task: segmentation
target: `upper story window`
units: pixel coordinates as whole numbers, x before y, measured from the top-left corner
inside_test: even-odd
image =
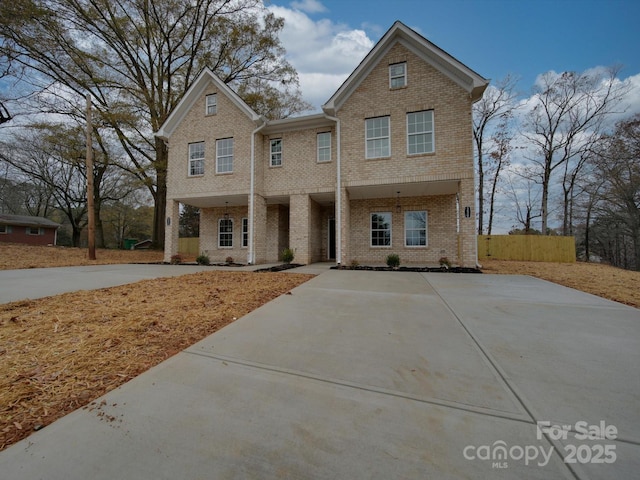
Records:
[[[390,156],[390,117],[381,117],[366,119],[366,158],[368,159],[381,158]]]
[[[272,139],[270,142],[270,166],[275,167],[282,166],[282,139]]]
[[[423,247],[427,245],[427,211],[407,211],[405,214],[405,247]]]
[[[407,66],[406,62],[402,62],[404,63],[400,63],[389,65],[389,70],[390,88],[393,89],[405,87],[407,84]]]
[[[317,162],[331,162],[331,132],[325,132],[317,134]]]
[[[233,245],[233,219],[223,219],[225,218],[219,220],[218,237],[218,248],[231,248]]]
[[[215,94],[211,94],[206,96],[206,115],[215,115],[217,112],[217,95]]]
[[[415,154],[434,153],[434,122],[433,111],[429,110],[407,114],[407,153],[410,155]]]
[[[216,140],[216,173],[229,173],[233,172],[234,143],[233,138]]]
[[[205,142],[199,142],[195,143],[189,143],[189,176],[195,176],[204,175],[205,144]]]
[[[370,214],[370,245],[373,247],[380,247],[391,246],[391,232],[392,214],[389,212],[378,212]]]

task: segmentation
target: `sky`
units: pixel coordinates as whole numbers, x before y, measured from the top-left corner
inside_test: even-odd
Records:
[[[640,87],[640,0],[438,0],[271,0],[265,5],[277,15],[285,18],[285,27],[280,37],[287,52],[287,58],[298,71],[303,95],[318,111],[368,52],[397,19],[401,21],[487,79],[498,80],[509,74],[519,77],[518,90],[523,97],[530,93],[537,76],[548,71],[584,71],[598,67],[622,66],[619,77],[623,79],[636,76]]]

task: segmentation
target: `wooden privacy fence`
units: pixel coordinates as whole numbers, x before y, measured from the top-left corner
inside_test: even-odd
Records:
[[[484,259],[534,261],[559,262],[576,262],[575,242],[574,237],[531,235],[478,235],[477,239],[478,245],[478,259]]]
[[[179,254],[186,255],[196,255],[196,256],[200,254],[199,247],[199,237],[191,237],[189,238],[179,238],[178,243],[178,250]]]

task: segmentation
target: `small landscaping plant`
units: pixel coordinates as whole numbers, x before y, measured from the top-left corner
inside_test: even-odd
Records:
[[[285,264],[290,264],[293,260],[295,256],[294,251],[290,248],[285,248],[282,252],[281,256],[282,260]]]
[[[439,262],[440,266],[445,268],[447,269],[451,268],[451,263],[447,257],[441,257],[439,260]]]
[[[359,262],[355,259],[351,261],[350,266],[351,269],[357,269],[358,265],[359,267]]]
[[[400,258],[398,254],[389,254],[386,258],[386,265],[392,268],[398,268],[400,264]]]
[[[170,263],[172,265],[178,265],[182,263],[183,259],[181,255],[177,254],[171,256]]]
[[[232,264],[233,262],[233,258],[230,256],[226,257],[226,260],[225,260],[227,264]]]
[[[196,258],[196,262],[200,265],[210,265],[210,260],[208,256],[206,254],[202,253]]]

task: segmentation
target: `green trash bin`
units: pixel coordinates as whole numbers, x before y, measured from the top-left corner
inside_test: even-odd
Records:
[[[124,249],[127,250],[133,250],[136,243],[137,243],[137,239],[124,239]]]

